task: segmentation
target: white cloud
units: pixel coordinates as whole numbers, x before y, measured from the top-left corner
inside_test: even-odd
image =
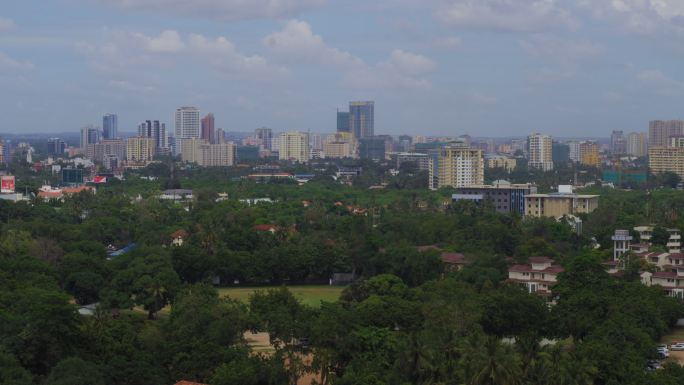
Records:
[[[11,29],[15,27],[15,24],[13,20],[5,18],[0,17],[0,31],[7,30]]]
[[[137,10],[184,16],[208,18],[221,21],[231,21],[264,18],[280,18],[292,16],[307,10],[319,7],[325,4],[327,0],[195,0],[191,1],[185,0],[81,0],[89,2],[112,6],[128,10]]]
[[[180,35],[177,31],[171,30],[167,30],[162,32],[159,36],[154,37],[150,37],[140,33],[133,34],[135,37],[140,40],[143,45],[148,52],[167,53],[176,53],[181,51],[185,48],[185,44],[181,39]]]
[[[488,30],[526,32],[550,29],[560,27],[573,28],[577,26],[577,22],[572,16],[570,12],[560,6],[560,1],[554,0],[447,0],[435,13],[435,17],[445,24],[459,27]]]
[[[322,65],[343,71],[343,85],[348,87],[368,89],[429,88],[431,84],[421,76],[433,71],[437,67],[437,63],[427,57],[399,49],[394,49],[386,60],[371,66],[358,57],[350,53],[327,45],[321,36],[314,33],[307,22],[296,20],[290,20],[282,31],[276,32],[265,37],[262,42],[275,56],[300,65],[305,64]]]
[[[0,70],[29,70],[35,68],[34,64],[29,61],[22,61],[14,59],[4,53],[0,52]]]
[[[534,56],[540,57],[546,60],[567,63],[569,62],[574,63],[584,60],[594,58],[602,54],[603,48],[599,44],[589,41],[578,41],[562,39],[547,35],[535,35],[528,39],[522,40],[519,42],[522,48],[528,53]]]
[[[591,11],[596,18],[603,20],[611,20],[620,28],[628,32],[640,34],[674,31],[684,35],[684,1],[678,0],[615,0],[607,1],[585,0],[577,0],[580,6]]]
[[[363,61],[359,58],[347,52],[334,48],[328,47],[321,36],[314,34],[309,24],[303,21],[297,20],[290,20],[286,25],[282,31],[276,32],[266,36],[263,40],[263,44],[273,53],[279,56],[300,61],[305,61],[314,62],[314,64],[325,64],[334,65],[340,67],[356,67],[362,65]]]
[[[424,76],[433,71],[437,68],[437,63],[427,57],[395,48],[387,60],[379,63],[374,66],[365,66],[364,68],[348,72],[345,77],[344,81],[344,85],[354,88],[367,89],[429,89],[433,85]]]
[[[245,55],[238,51],[234,44],[225,37],[209,38],[199,34],[193,34],[183,35],[174,30],[166,30],[155,36],[149,36],[142,33],[135,33],[116,31],[109,33],[105,41],[98,44],[80,42],[76,48],[90,58],[93,63],[97,68],[109,71],[118,71],[142,67],[165,68],[176,66],[188,66],[193,68],[207,64],[212,68],[227,75],[250,74],[271,78],[285,73],[284,69],[271,66],[264,57],[257,55]],[[169,61],[169,56],[175,59]]]
[[[651,69],[649,70],[645,70],[639,73],[636,78],[640,85],[650,90],[655,93],[663,95],[670,95],[684,93],[684,82],[671,78],[663,73],[662,71]]]
[[[436,40],[433,44],[436,48],[447,49],[453,49],[457,48],[461,46],[463,42],[461,38],[459,37],[453,36],[449,36],[447,37],[441,38]]]

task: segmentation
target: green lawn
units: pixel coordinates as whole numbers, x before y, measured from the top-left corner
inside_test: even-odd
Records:
[[[320,307],[321,301],[334,302],[338,300],[344,287],[336,286],[328,286],[321,285],[317,286],[288,286],[287,288],[304,304],[313,307]],[[247,303],[250,294],[257,290],[266,290],[274,287],[249,287],[245,288],[222,288],[218,289],[220,296],[226,296]]]

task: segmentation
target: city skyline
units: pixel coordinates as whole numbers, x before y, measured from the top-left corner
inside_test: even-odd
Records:
[[[152,115],[172,125],[175,106],[192,105],[217,114],[216,127],[243,133],[264,125],[278,131],[336,132],[335,112],[349,100],[374,100],[377,104],[376,134],[449,135],[472,132],[484,137],[522,136],[539,131],[558,137],[595,136],[596,131],[644,132],[650,120],[684,119],[678,100],[684,97],[684,74],[681,68],[684,6],[674,0],[605,2],[520,0],[514,6],[503,0],[428,0],[419,2],[388,0],[375,2],[310,0],[237,2],[212,0],[188,8],[183,2],[75,0],[47,2],[10,0],[0,13],[0,85],[5,90],[0,101],[10,111],[0,127],[2,133],[46,132],[51,133],[75,131],[111,111],[117,112],[119,132],[131,132],[145,118]],[[347,27],[352,19],[361,27],[350,32]]]

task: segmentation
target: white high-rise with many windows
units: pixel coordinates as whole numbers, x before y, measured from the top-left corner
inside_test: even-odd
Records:
[[[536,133],[528,136],[528,167],[533,168],[540,169],[544,171],[548,171],[553,169],[552,146],[552,136]]]
[[[175,117],[175,139],[197,138],[200,137],[201,121],[199,108],[191,107],[181,107],[176,110]]]
[[[288,132],[280,135],[279,140],[279,159],[282,160],[294,161],[302,163],[308,162],[310,158],[309,141],[309,136],[307,133],[297,132]]]

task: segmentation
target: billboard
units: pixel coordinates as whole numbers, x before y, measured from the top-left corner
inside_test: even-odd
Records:
[[[0,193],[14,193],[15,191],[15,177],[13,176],[0,176]]]
[[[107,177],[105,176],[101,176],[97,175],[99,176],[95,176],[93,180],[93,183],[98,184],[107,183]]]

